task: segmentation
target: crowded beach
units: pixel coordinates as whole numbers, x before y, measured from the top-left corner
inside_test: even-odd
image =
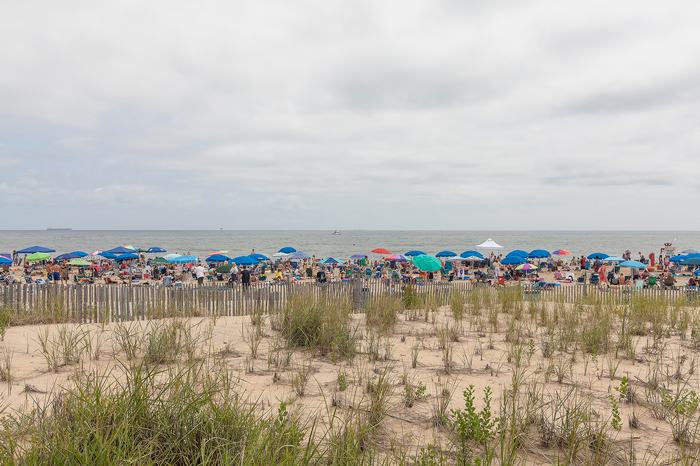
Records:
[[[103,251],[97,250],[90,253],[78,251],[53,255],[56,251],[48,247],[35,246],[0,255],[0,284],[60,284],[65,286],[88,284],[128,284],[134,286],[177,286],[190,283],[202,285],[213,284],[230,287],[245,286],[259,286],[300,282],[335,283],[354,279],[379,280],[387,284],[439,283],[457,281],[468,281],[485,285],[502,286],[527,284],[539,287],[590,285],[603,288],[622,287],[675,289],[696,287],[700,279],[700,253],[692,248],[677,253],[673,244],[665,243],[658,254],[651,252],[646,256],[641,252],[633,258],[630,249],[615,257],[598,251],[577,257],[565,249],[524,251],[513,250],[506,253],[504,247],[489,239],[485,242],[461,253],[445,250],[431,255],[419,250],[411,250],[402,254],[379,248],[341,260],[333,257],[319,258],[288,246],[268,256],[251,251],[249,255],[231,257],[228,251],[214,251],[204,257],[168,252],[159,246],[145,249],[127,245]]]

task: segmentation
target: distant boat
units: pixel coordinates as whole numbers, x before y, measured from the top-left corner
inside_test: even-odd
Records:
[[[340,231],[336,230],[331,234],[334,235],[340,235],[341,233]]]
[[[50,227],[46,229],[48,230],[52,230],[67,231],[72,230],[72,228],[52,228]]]

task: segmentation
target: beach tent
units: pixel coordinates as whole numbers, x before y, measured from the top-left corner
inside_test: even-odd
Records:
[[[475,256],[479,257],[483,259],[483,255],[480,252],[472,250],[468,250],[461,253],[460,256],[464,258],[471,256]]]
[[[426,255],[426,253],[418,250],[412,250],[408,252],[403,255],[407,257],[412,257],[422,255]]]
[[[53,249],[37,246],[33,246],[16,252],[19,254],[25,254],[42,253],[46,253],[55,252],[55,250]]]
[[[436,254],[436,257],[440,258],[441,257],[447,257],[451,258],[458,255],[456,253],[448,250],[444,250]]]
[[[490,238],[488,238],[485,242],[475,247],[478,249],[497,250],[504,249],[504,247],[499,245],[494,241]]]

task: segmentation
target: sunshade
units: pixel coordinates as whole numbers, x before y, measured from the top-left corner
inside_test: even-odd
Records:
[[[168,260],[169,263],[192,263],[197,261],[199,257],[187,255],[182,255],[169,259]]]
[[[553,255],[564,256],[572,255],[568,250],[560,249],[559,249],[552,252]]]
[[[601,260],[604,262],[624,262],[625,260],[625,259],[620,257],[614,256],[609,256]]]
[[[0,257],[0,265],[8,265],[12,264],[12,262],[11,260],[4,257]]]
[[[537,269],[537,267],[531,264],[527,263],[519,265],[518,266],[514,268],[517,270],[528,270]]]
[[[153,263],[166,263],[169,261],[163,257],[159,257],[152,260],[150,261]]]
[[[517,257],[526,257],[529,255],[526,251],[522,250],[514,250],[507,254],[506,257],[516,256]]]
[[[31,254],[39,252],[42,253],[46,253],[55,252],[55,250],[53,249],[48,248],[39,246],[31,246],[33,247],[26,248],[22,250],[17,251],[18,254]]]
[[[283,258],[287,257],[288,253],[278,252],[272,255],[273,258]]]
[[[475,256],[479,257],[483,259],[483,255],[480,252],[472,250],[468,250],[461,253],[460,256],[463,257]]]
[[[639,268],[646,268],[647,266],[641,262],[635,261],[629,260],[631,261],[625,261],[618,264],[622,267]]]
[[[507,256],[501,260],[501,264],[506,265],[515,265],[527,263],[527,261],[525,258],[518,256]]]
[[[498,244],[490,238],[488,238],[485,242],[481,244],[476,246],[477,249],[481,249],[496,250],[504,249],[504,247]]]
[[[693,257],[683,261],[682,264],[685,265],[691,266],[700,265],[700,257]]]
[[[230,259],[228,256],[221,254],[215,254],[207,257],[206,260],[208,262],[222,262],[226,261]]]
[[[214,270],[218,273],[230,273],[231,270],[233,266],[232,264],[226,264],[221,266]]]
[[[463,257],[459,256],[455,255],[444,260],[447,262],[461,262],[469,259],[461,258]]]
[[[74,251],[70,253],[73,254],[78,257],[81,258],[86,256],[90,254],[87,253],[82,251]]]
[[[295,252],[290,254],[285,258],[288,260],[302,260],[310,258],[311,256],[303,252]]]
[[[84,256],[83,259],[92,262],[96,262],[106,259],[103,256],[95,254],[89,254],[91,255]]]
[[[678,256],[674,256],[669,259],[669,262],[681,262],[685,260],[691,258],[687,255],[676,255]]]
[[[125,253],[115,257],[114,261],[120,261],[134,259],[138,259],[138,255],[133,253]]]
[[[385,258],[385,260],[397,262],[406,262],[410,260],[410,259],[400,254],[396,254]],[[419,256],[414,256],[417,257],[421,257]]]
[[[239,256],[230,260],[237,265],[253,265],[257,264],[257,261],[249,256]]]
[[[609,255],[602,253],[598,252],[588,255],[587,258],[590,259],[604,259],[608,257],[609,257]]]
[[[471,255],[469,256],[463,257],[462,260],[466,261],[475,262],[479,262],[485,260],[482,256]]]
[[[258,261],[267,261],[271,260],[267,257],[265,255],[256,253],[257,254],[252,254],[248,256]]]
[[[292,247],[282,247],[278,252],[287,254],[296,252],[296,249]]]
[[[26,260],[29,261],[37,261],[46,260],[51,258],[50,254],[43,252],[36,252],[28,256]]]
[[[349,257],[352,259],[359,259],[366,258],[367,256],[363,254],[355,254]]]
[[[687,249],[682,251],[681,250],[681,254],[691,254],[700,253],[696,250],[692,249]]]
[[[537,249],[532,251],[531,251],[528,256],[530,258],[545,258],[549,257],[550,253],[548,251],[541,249]]]
[[[148,253],[162,253],[167,251],[161,247],[152,247],[145,251]]]
[[[69,265],[80,266],[87,266],[91,265],[91,263],[81,258],[76,258],[74,259],[69,261],[68,263]]]
[[[179,254],[175,254],[171,253],[171,254],[164,255],[163,258],[168,259],[168,260],[173,258],[181,256]]]
[[[114,259],[117,257],[116,254],[111,253],[107,252],[103,252],[99,254],[99,255],[107,259]]]
[[[62,254],[58,256],[55,257],[54,260],[60,260],[58,261],[64,260],[68,260],[77,258],[78,256],[74,254],[70,253],[65,253],[67,254]]]
[[[320,263],[325,264],[333,264],[344,263],[344,261],[342,261],[333,257],[329,257],[318,262]]]
[[[391,255],[392,253],[386,249],[382,248],[378,248],[371,251],[373,253],[382,254]]]
[[[410,251],[405,253],[404,256],[411,257],[422,255],[426,255],[426,253],[418,250],[412,250]]]
[[[228,250],[223,250],[221,251],[217,251],[207,254],[207,257],[215,255],[221,255],[225,254],[229,252]]]
[[[442,264],[439,259],[434,256],[426,255],[420,255],[412,258],[412,262],[421,270],[426,271],[436,271],[442,269]]]
[[[447,250],[443,250],[445,251],[438,252],[435,256],[439,258],[444,257],[446,257],[450,258],[458,255],[457,254],[457,253]]]
[[[121,246],[105,251],[102,252],[104,253],[119,254],[131,253],[135,252],[135,248],[131,248],[122,246]]]

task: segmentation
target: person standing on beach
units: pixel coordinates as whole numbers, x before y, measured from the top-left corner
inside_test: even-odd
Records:
[[[205,274],[205,270],[203,266],[199,263],[196,268],[195,266],[194,272],[199,286],[203,284],[203,282]]]
[[[244,287],[249,287],[251,282],[251,273],[244,264],[240,273],[241,282]]]

